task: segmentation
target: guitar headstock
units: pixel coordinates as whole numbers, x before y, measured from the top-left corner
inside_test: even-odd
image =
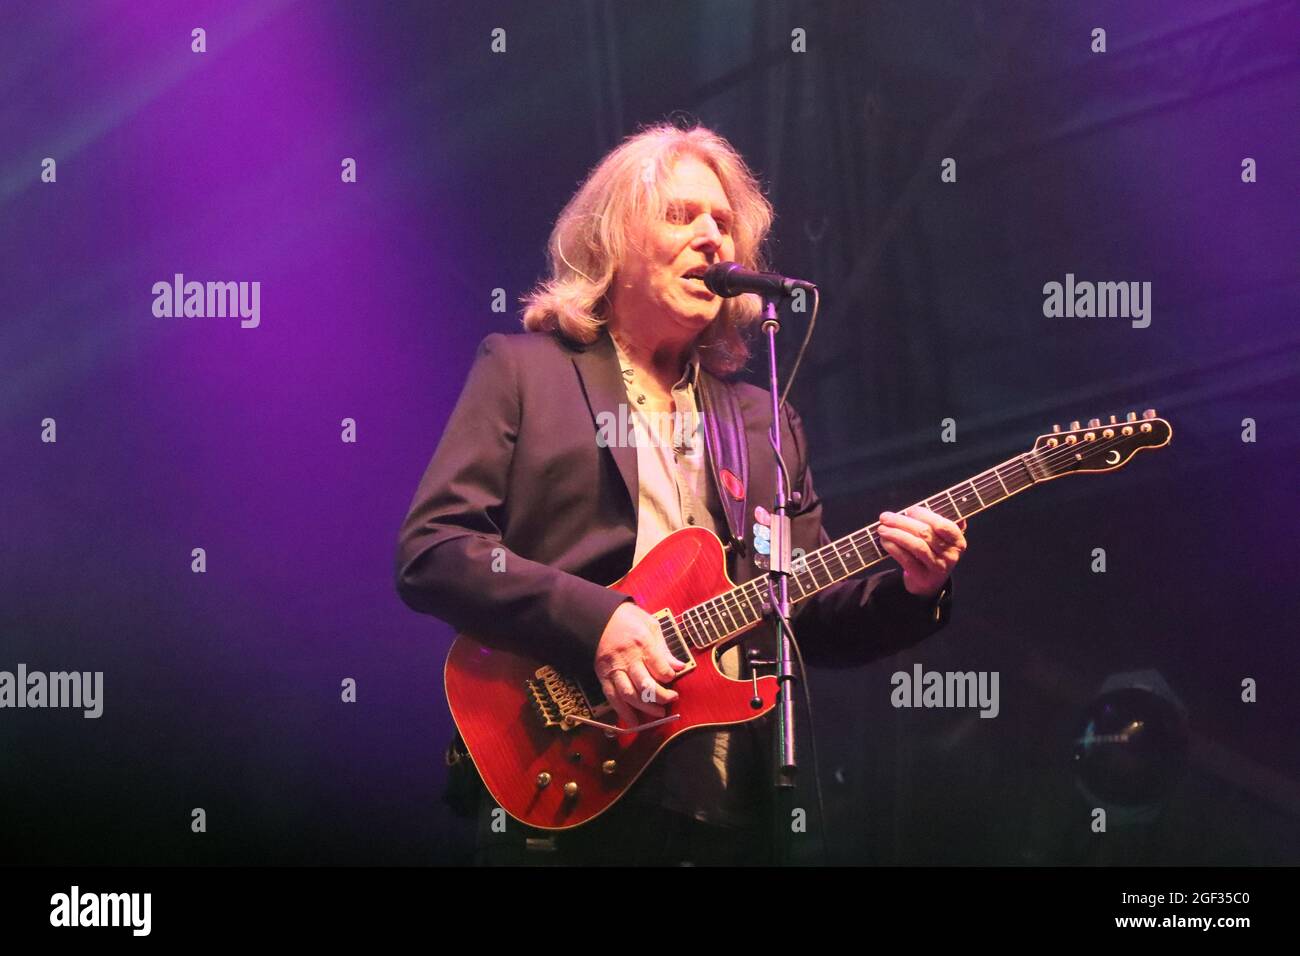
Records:
[[[1129,411],[1122,422],[1112,415],[1107,425],[1094,418],[1084,427],[1077,421],[1072,422],[1068,431],[1055,424],[1052,433],[1038,436],[1033,451],[1034,459],[1049,479],[1076,472],[1101,472],[1114,470],[1124,466],[1140,450],[1166,446],[1173,436],[1169,422],[1157,417],[1155,409],[1146,409],[1140,417],[1134,412]]]

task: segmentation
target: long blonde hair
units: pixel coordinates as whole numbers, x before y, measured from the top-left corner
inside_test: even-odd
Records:
[[[746,268],[765,269],[764,243],[772,224],[773,210],[752,170],[726,139],[702,125],[684,129],[665,123],[648,127],[628,137],[595,166],[558,217],[548,244],[550,276],[520,300],[525,304],[523,324],[530,331],[552,331],[582,345],[596,341],[608,317],[608,291],[617,268],[630,245],[633,221],[656,221],[667,212],[663,186],[677,160],[685,154],[700,158],[718,177],[735,215],[732,227],[736,261]],[[715,375],[730,376],[743,367],[749,358],[748,334],[761,312],[759,297],[748,294],[725,299],[718,316],[697,341],[702,366]]]

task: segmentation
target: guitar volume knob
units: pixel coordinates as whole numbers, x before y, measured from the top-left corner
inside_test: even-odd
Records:
[[[536,778],[536,784],[539,789],[547,787],[550,783],[552,779],[551,774],[547,772],[540,772]]]
[[[576,798],[579,792],[579,785],[574,781],[569,781],[564,784],[563,790],[565,797],[571,799]]]

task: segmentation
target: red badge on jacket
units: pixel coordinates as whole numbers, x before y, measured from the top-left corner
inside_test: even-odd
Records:
[[[734,499],[738,501],[744,501],[744,486],[738,477],[728,469],[723,468],[720,473],[721,478],[721,482],[728,494]]]

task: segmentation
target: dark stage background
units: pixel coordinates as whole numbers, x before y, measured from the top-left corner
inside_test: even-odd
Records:
[[[1227,0],[1071,3],[593,3],[11,3],[0,35],[1,440],[0,669],[103,671],[104,713],[95,720],[67,710],[0,710],[0,861],[7,863],[448,863],[464,861],[472,834],[439,800],[450,721],[440,683],[450,629],[401,605],[392,578],[397,529],[482,336],[519,328],[516,301],[542,272],[549,225],[588,168],[639,124],[689,115],[729,137],[768,183],[778,215],[771,252],[777,269],[820,282],[825,309],[793,399],[807,423],[830,531],[837,536],[1023,450],[1053,423],[1155,407],[1176,429],[1172,445],[1108,476],[1058,481],[973,520],[949,629],[909,653],[860,670],[812,674],[833,862],[1000,864],[1293,864],[1300,860],[1295,464],[1300,451],[1297,204],[1300,2]],[[1156,670],[1188,711],[1189,764],[1142,820],[1095,833],[1072,758],[1089,702],[1110,675]],[[1000,714],[892,708],[890,675],[919,661],[926,669],[999,671]],[[261,282],[260,326],[242,329],[237,318],[156,318],[151,286],[186,279]],[[1043,285],[1078,280],[1151,282],[1151,322],[1043,316]],[[192,809],[206,810],[207,833],[191,833]],[[339,700],[344,678],[357,681],[356,703]],[[191,51],[193,28],[206,29],[206,53]],[[206,550],[206,573],[191,571],[193,548]],[[1258,682],[1258,701],[1242,702],[1244,679]],[[943,159],[956,159],[956,182],[941,181]]]

